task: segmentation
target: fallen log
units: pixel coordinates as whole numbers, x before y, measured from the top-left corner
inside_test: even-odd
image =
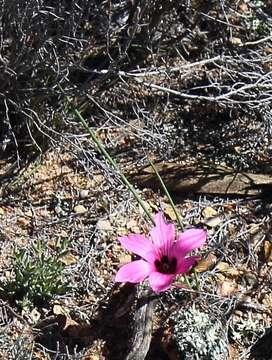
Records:
[[[163,180],[168,190],[174,193],[180,194],[185,193],[197,193],[202,194],[225,195],[250,196],[257,196],[272,193],[272,174],[260,174],[245,172],[238,172],[228,167],[216,166],[192,166],[188,167],[173,163],[156,163],[156,168]],[[152,167],[149,166],[142,169],[136,174],[131,175],[130,180],[142,188],[151,188],[155,190],[161,188],[160,183]]]

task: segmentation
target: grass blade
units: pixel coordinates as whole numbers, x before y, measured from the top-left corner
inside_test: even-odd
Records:
[[[149,162],[156,175],[159,180],[162,187],[167,197],[172,208],[174,212],[179,226],[181,230],[183,230],[183,226],[181,220],[181,219],[176,208],[171,196],[162,178],[156,168],[152,161],[149,158]]]
[[[77,109],[76,110],[75,108],[74,113],[80,121],[91,137],[91,138],[100,152],[118,174],[123,182],[134,197],[143,210],[144,212],[152,223],[154,224],[153,218],[142,200],[132,185],[127,178],[120,170],[116,162],[111,156],[101,142],[97,137],[94,132],[88,125],[86,121]]]

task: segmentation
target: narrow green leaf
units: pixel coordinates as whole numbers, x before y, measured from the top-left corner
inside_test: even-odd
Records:
[[[152,161],[149,158],[149,162],[157,177],[160,182],[161,185],[165,193],[172,208],[174,212],[178,223],[181,230],[183,230],[183,226],[181,220],[181,219],[176,208],[171,196],[162,178],[156,168]]]

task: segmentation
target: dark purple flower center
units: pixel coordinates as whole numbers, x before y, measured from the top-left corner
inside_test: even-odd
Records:
[[[174,256],[171,260],[167,257],[169,256],[163,255],[160,260],[156,259],[155,262],[155,266],[158,272],[165,274],[175,274],[177,265],[177,260]]]

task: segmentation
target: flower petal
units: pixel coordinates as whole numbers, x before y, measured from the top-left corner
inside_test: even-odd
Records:
[[[147,262],[143,260],[137,260],[122,266],[117,273],[115,278],[115,282],[124,282],[137,283],[142,281],[154,270],[152,266]]]
[[[206,241],[206,231],[202,229],[189,229],[179,235],[177,240],[173,247],[172,252],[172,256],[174,256],[178,259],[179,257],[183,258],[185,255],[193,250],[198,248],[202,246]]]
[[[192,256],[187,258],[181,259],[178,260],[177,268],[176,272],[177,274],[184,273],[188,272],[190,269],[192,267],[202,258],[198,256]]]
[[[175,238],[175,228],[174,224],[170,224],[166,223],[163,215],[161,211],[154,216],[154,218],[155,226],[151,229],[150,234],[151,237],[153,242],[159,250],[159,254],[156,255],[160,257],[164,255],[169,256],[169,254]]]
[[[118,238],[118,239],[123,247],[128,250],[140,256],[147,261],[153,264],[156,258],[156,251],[154,246],[152,242],[143,236],[139,234],[132,234],[130,235]]]
[[[152,272],[149,277],[149,281],[150,285],[154,292],[158,293],[162,291],[164,291],[170,288],[171,284],[173,281],[175,277],[175,275],[171,274],[164,274],[154,271],[156,272]]]

